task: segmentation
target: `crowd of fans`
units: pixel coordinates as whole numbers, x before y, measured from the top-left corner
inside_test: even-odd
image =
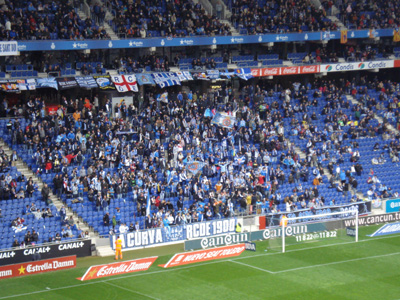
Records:
[[[230,27],[222,23],[214,16],[207,14],[201,4],[190,1],[159,1],[151,0],[139,3],[132,3],[128,1],[121,1],[115,0],[111,2],[115,16],[113,22],[115,25],[117,33],[124,35],[128,38],[137,37],[144,38],[148,37],[161,36],[171,37],[195,35],[230,35]]]
[[[88,18],[85,20],[81,20],[77,13],[76,8],[80,6],[78,1],[71,4],[67,1],[52,2],[48,1],[41,2],[37,1],[28,2],[24,0],[8,1],[4,2],[0,9],[0,38],[3,40],[38,40],[61,39],[71,40],[92,39],[107,39],[109,37],[104,28],[98,27],[92,19]]]
[[[376,1],[372,2],[342,1],[323,1],[319,8],[314,7],[309,0],[293,1],[273,1],[239,0],[227,3],[231,11],[231,22],[237,29],[245,29],[248,34],[267,33],[279,33],[313,31],[337,30],[337,25],[327,18],[327,10],[330,15],[334,4],[339,8],[342,21],[351,26],[358,29],[383,28],[397,28],[399,24],[396,17],[399,13],[399,6],[397,2]],[[105,20],[107,9],[104,4],[94,3],[90,5],[91,18],[81,19],[76,12],[81,5],[78,0],[71,3],[67,1],[52,2],[48,1],[32,1],[18,0],[4,2],[0,9],[0,38],[4,40],[38,40],[61,39],[71,40],[92,39],[106,39],[110,38],[103,27]],[[112,0],[109,7],[114,17],[112,21],[116,32],[122,38],[141,38],[162,36],[169,37],[200,35],[230,35],[230,26],[220,21],[220,10],[217,10],[217,16],[208,14],[200,3],[176,1],[161,1],[149,0],[142,2],[135,2],[123,0]]]
[[[232,13],[231,20],[235,27],[241,29],[247,29],[248,34],[265,33],[276,33],[299,32],[311,31],[336,30],[337,25],[326,18],[326,13],[324,9],[316,9],[308,0],[296,1],[263,1],[263,5],[260,5],[260,1],[252,0],[239,0],[232,3]]]
[[[398,1],[360,1],[354,1],[347,0],[336,3],[340,11],[340,13],[345,25],[350,25],[354,28],[359,29],[369,29],[373,28],[377,29],[382,28],[397,28],[399,24],[397,17],[400,13]]]
[[[147,95],[147,104],[142,111],[123,102],[115,108],[119,118],[113,120],[110,101],[96,98],[92,103],[87,99],[68,100],[64,96],[56,116],[43,116],[33,113],[42,109],[41,101],[32,102],[29,127],[22,128],[17,119],[12,124],[12,141],[34,157],[38,173],[55,173],[52,187],[58,196],[64,195],[79,202],[90,201],[94,210],[104,214],[103,225],[115,226],[123,224],[123,230],[130,230],[127,226],[134,219],[121,217],[122,207],[110,212],[110,204],[117,199],[126,199],[137,204],[132,214],[135,218],[146,217],[145,227],[164,226],[231,216],[236,212],[258,206],[264,213],[333,205],[351,190],[357,191],[357,179],[363,172],[357,139],[386,135],[391,142],[386,149],[397,158],[398,140],[388,132],[385,124],[372,124],[375,102],[368,99],[366,105],[353,105],[343,98],[344,93],[357,94],[356,82],[341,80],[337,82],[319,80],[305,86],[295,83],[290,90],[277,86],[272,90],[249,85],[243,88],[239,97],[234,97],[228,86],[203,94],[192,92],[171,96],[168,103],[156,101],[153,95]],[[236,117],[237,125],[231,129],[211,125],[211,110],[223,111]],[[325,166],[331,174],[330,186],[338,192],[338,197],[327,199],[319,191],[321,185],[327,184]],[[303,150],[308,156],[302,160],[294,149],[293,141],[288,136],[295,137],[295,141],[308,140]],[[206,163],[201,173],[193,174],[184,166],[193,160]],[[369,84],[384,91],[398,90],[399,85],[374,82]],[[394,196],[389,188],[380,194],[378,185],[374,192],[376,197]],[[320,113],[309,112],[310,108],[318,106],[321,100],[325,103]],[[349,153],[353,166],[340,168]],[[315,126],[313,122],[322,118],[325,124],[322,129]],[[151,213],[147,214],[147,194],[151,199]],[[350,115],[346,111],[353,111],[354,117]],[[289,185],[294,190],[284,190]]]

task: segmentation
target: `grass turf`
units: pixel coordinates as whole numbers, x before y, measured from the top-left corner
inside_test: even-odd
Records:
[[[373,238],[365,236],[381,226],[360,227],[360,242],[333,244],[334,240],[324,240],[313,243],[298,243],[287,247],[287,252],[265,251],[269,246],[269,241],[257,242],[257,251],[244,253],[239,257],[164,269],[157,266],[166,263],[173,253],[184,251],[182,245],[145,249],[124,253],[124,260],[157,255],[161,256],[148,271],[81,282],[75,279],[82,276],[88,267],[92,265],[114,262],[113,257],[105,258],[91,257],[78,259],[78,267],[70,270],[53,272],[10,279],[0,280],[0,299],[112,299],[116,298],[127,299],[253,299],[400,299],[400,287],[398,280],[400,273],[400,235],[392,235]]]

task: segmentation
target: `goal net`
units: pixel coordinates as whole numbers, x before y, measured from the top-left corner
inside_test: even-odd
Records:
[[[327,213],[288,218],[283,215],[280,221],[280,226],[274,229],[271,229],[271,233],[269,237],[269,242],[268,249],[272,250],[285,252],[288,249],[304,248],[304,244],[308,244],[317,246],[322,245],[346,243],[347,242],[358,242],[358,210],[350,210],[352,211]],[[344,221],[350,220],[355,219],[354,227],[346,227]]]

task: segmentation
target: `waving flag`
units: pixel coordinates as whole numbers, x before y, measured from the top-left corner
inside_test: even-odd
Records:
[[[37,78],[36,81],[36,87],[39,88],[53,88],[58,90],[58,85],[56,79],[57,78]]]
[[[251,72],[251,69],[249,68],[242,68],[240,69],[236,69],[235,72],[236,76],[237,76],[242,79],[247,81],[247,80],[252,78],[254,77]]]
[[[76,76],[75,79],[80,87],[83,88],[89,89],[93,88],[97,88],[98,86],[95,79],[91,76]]]
[[[143,85],[150,84],[150,85],[155,84],[155,83],[151,75],[152,74],[135,74],[137,79],[137,81],[139,85]]]
[[[193,80],[193,78],[190,72],[186,71],[179,71],[181,72],[176,72],[176,74],[180,81],[188,81]]]
[[[166,72],[164,73],[153,73],[152,75],[155,82],[158,85],[162,88],[170,86],[178,85],[182,85],[181,84],[179,77],[174,73],[170,72]]]
[[[213,115],[210,109],[211,108],[207,108],[204,113],[204,117],[213,117]]]
[[[205,163],[203,162],[195,161],[191,161],[186,164],[186,169],[191,172],[191,173],[195,175],[204,167]]]
[[[129,91],[138,92],[138,88],[136,78],[136,76],[132,74],[133,75],[112,75],[111,78],[116,88],[119,92],[127,92]]]
[[[160,102],[168,103],[168,92],[164,92],[163,94],[158,94],[157,97],[157,101],[162,101]]]
[[[244,155],[240,156],[236,156],[234,159],[235,164],[237,164],[237,165],[245,163],[246,159]]]
[[[147,192],[147,198],[146,211],[146,215],[150,215],[151,209],[150,193],[150,187]]]
[[[211,123],[222,127],[229,128],[233,128],[234,125],[236,121],[236,118],[232,116],[220,112],[216,112],[211,122]]]
[[[233,76],[235,75],[235,72],[231,71],[233,72],[229,72],[228,70],[223,71],[225,72],[220,72],[220,75],[226,77],[228,79],[232,78],[230,77]]]

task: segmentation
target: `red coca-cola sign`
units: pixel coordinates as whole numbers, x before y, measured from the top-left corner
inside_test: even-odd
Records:
[[[251,69],[251,72],[254,77],[258,77],[261,76],[260,73],[261,69]]]
[[[300,67],[284,67],[282,68],[281,69],[281,75],[285,75],[298,74],[298,68]]]
[[[319,72],[319,65],[312,65],[308,66],[301,66],[300,69],[300,74],[308,74],[315,73]]]
[[[262,72],[263,76],[274,76],[279,75],[279,69],[281,68],[266,68],[262,69]]]

